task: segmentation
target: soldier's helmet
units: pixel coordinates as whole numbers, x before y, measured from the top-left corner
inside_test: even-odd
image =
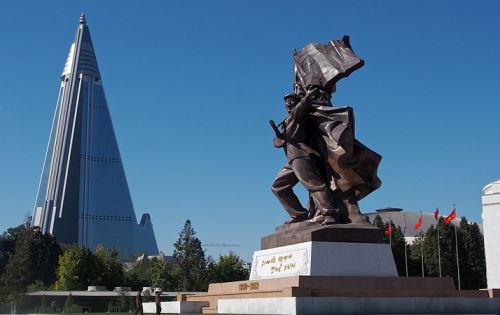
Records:
[[[293,92],[288,94],[287,93],[284,97],[285,102],[288,99],[294,99],[298,101],[300,100],[300,97],[295,93]]]

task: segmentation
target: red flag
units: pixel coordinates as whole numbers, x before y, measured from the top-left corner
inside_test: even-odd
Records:
[[[434,212],[434,217],[436,221],[438,221],[439,213],[439,211],[437,207]]]
[[[423,223],[423,219],[422,212],[420,212],[420,216],[417,222],[414,226],[415,230],[418,230],[421,226]]]
[[[390,236],[388,235],[392,235],[393,230],[392,229],[392,222],[390,221],[387,229],[384,231],[385,235]]]
[[[452,212],[444,219],[444,224],[448,225],[451,222],[456,218],[456,208],[454,208]]]

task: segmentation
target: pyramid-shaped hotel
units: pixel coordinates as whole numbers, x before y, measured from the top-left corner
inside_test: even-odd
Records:
[[[144,214],[138,225],[106,98],[89,31],[84,14],[81,15],[75,40],[71,47],[63,70],[56,108],[31,225],[40,227],[43,232],[53,234],[60,243],[85,245],[94,250],[98,245],[116,249],[122,258],[141,253],[157,256],[158,248],[149,214]]]

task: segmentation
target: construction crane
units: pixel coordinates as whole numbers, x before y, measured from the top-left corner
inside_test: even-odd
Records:
[[[219,243],[210,242],[208,243],[202,244],[203,247],[224,247],[222,248],[231,247],[240,247],[240,245],[239,244],[235,244]]]

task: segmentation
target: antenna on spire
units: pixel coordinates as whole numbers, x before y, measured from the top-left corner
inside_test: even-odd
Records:
[[[87,22],[85,14],[81,13],[79,21],[80,24],[86,24]]]

